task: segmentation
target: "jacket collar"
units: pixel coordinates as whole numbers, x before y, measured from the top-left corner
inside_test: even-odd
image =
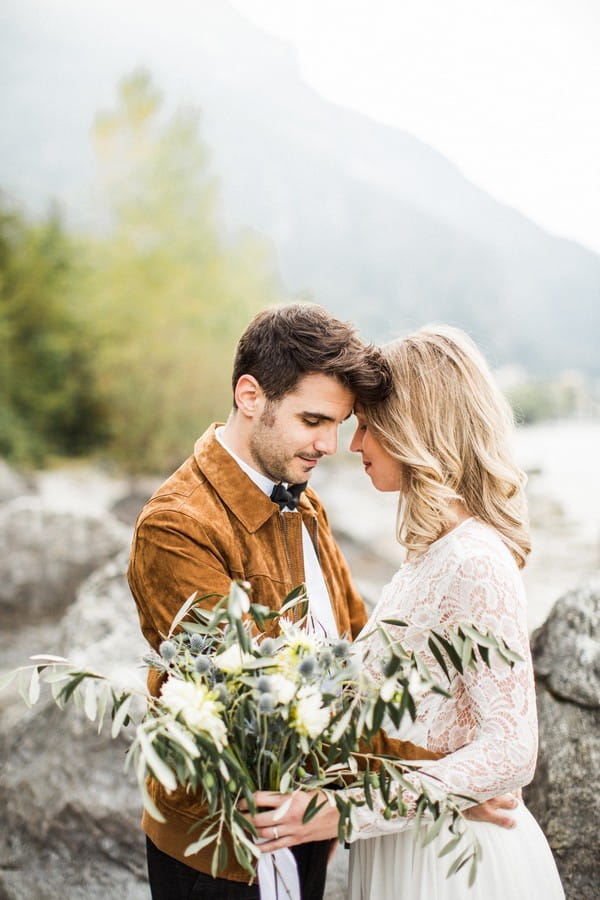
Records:
[[[224,503],[241,522],[248,532],[255,533],[272,515],[279,515],[279,508],[248,476],[217,439],[215,432],[220,423],[213,423],[209,428],[197,441],[194,448],[194,458],[200,470]],[[298,509],[312,517],[317,514],[305,492],[302,496]]]

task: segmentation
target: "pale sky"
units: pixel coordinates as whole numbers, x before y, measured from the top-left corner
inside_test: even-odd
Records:
[[[600,2],[596,0],[300,0],[230,0],[237,10],[265,29],[293,43],[304,79],[326,98],[412,133],[454,161],[468,178],[500,200],[516,208],[550,232],[573,239],[600,253]]]

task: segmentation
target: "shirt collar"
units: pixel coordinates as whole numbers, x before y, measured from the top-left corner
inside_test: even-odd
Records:
[[[272,481],[267,477],[260,473],[234,453],[227,445],[224,440],[223,435],[225,426],[221,425],[216,428],[215,435],[220,444],[230,455],[253,482],[269,498],[276,483]]]

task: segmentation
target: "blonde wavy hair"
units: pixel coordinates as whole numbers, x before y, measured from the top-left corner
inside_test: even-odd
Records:
[[[360,409],[374,437],[402,466],[403,484],[398,511],[397,538],[407,549],[409,558],[421,553],[457,520],[450,504],[461,500],[469,513],[496,529],[512,553],[519,567],[523,567],[530,549],[525,492],[526,476],[515,463],[511,446],[515,423],[509,405],[497,386],[483,357],[471,339],[459,329],[444,324],[424,327],[405,338],[391,342],[380,349],[393,374],[392,394],[381,402]]]

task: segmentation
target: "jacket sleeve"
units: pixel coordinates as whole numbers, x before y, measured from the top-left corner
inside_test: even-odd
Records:
[[[230,563],[225,561],[199,524],[189,516],[179,512],[162,510],[150,513],[140,520],[135,531],[127,576],[136,603],[142,632],[152,647],[156,649],[169,630],[174,617],[185,601],[194,593],[215,595],[215,600],[229,591],[231,580],[241,574],[229,570]]]
[[[468,806],[523,786],[533,778],[537,748],[537,723],[534,681],[528,642],[525,602],[516,568],[499,565],[497,558],[481,554],[462,563],[448,589],[443,608],[456,621],[471,621],[478,627],[502,637],[523,658],[511,667],[493,657],[489,667],[479,663],[475,669],[466,669],[462,676],[457,676],[455,689],[461,696],[461,707],[472,723],[469,737],[463,745],[441,758],[424,764],[418,771],[407,776],[418,791],[420,782],[434,789],[471,798],[462,804]],[[409,825],[415,813],[415,795],[405,791],[408,813],[406,818],[384,819],[380,812],[363,807],[357,810],[358,829],[350,840],[370,838],[402,830]],[[447,723],[442,719],[437,724],[438,732],[452,734],[456,714],[449,711]]]

